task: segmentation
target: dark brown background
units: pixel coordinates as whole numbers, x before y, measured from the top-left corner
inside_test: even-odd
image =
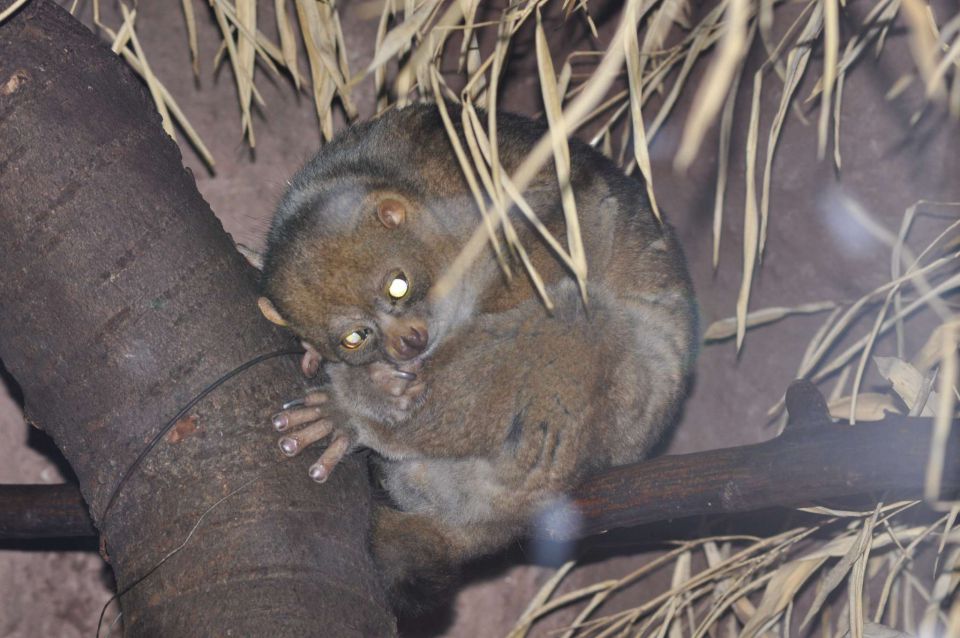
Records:
[[[907,123],[919,101],[915,91],[892,103],[884,99],[885,92],[910,65],[904,36],[893,37],[877,63],[869,53],[847,78],[841,119],[842,179],[837,179],[830,163],[816,161],[815,110],[809,126],[789,114],[775,164],[770,231],[763,267],[755,281],[751,308],[854,298],[886,281],[890,252],[865,234],[829,201],[831,189],[840,188],[895,231],[906,207],[919,199],[960,200],[959,128],[936,108],[913,129]],[[197,83],[192,76],[183,17],[177,3],[148,3],[138,6],[138,33],[153,69],[170,90],[217,158],[217,174],[212,176],[182,138],[185,160],[195,173],[200,190],[236,241],[258,247],[286,178],[319,147],[320,137],[311,100],[259,68],[258,84],[268,108],[255,117],[256,152],[249,151],[241,137],[235,87],[228,63],[211,70],[217,35],[204,3],[195,2],[200,30],[201,76]],[[764,412],[788,386],[807,342],[822,318],[796,318],[750,333],[739,361],[730,342],[705,348],[700,358],[695,388],[680,425],[667,446],[669,452],[694,451],[758,441],[773,435]],[[685,176],[672,173],[671,162],[693,91],[686,91],[676,113],[653,142],[654,183],[661,207],[680,233],[699,296],[704,324],[733,314],[740,273],[745,130],[752,72],[761,57],[755,49],[739,96],[719,270],[714,274],[710,257],[716,138],[710,134],[700,160]],[[94,551],[52,551],[42,546],[0,551],[0,637],[92,636],[100,607],[110,594],[105,567]],[[527,545],[513,550],[508,558],[483,566],[459,596],[450,617],[436,617],[426,635],[467,636],[503,635],[519,616],[533,594],[554,569],[534,564],[535,548]],[[58,482],[61,477],[40,436],[29,431],[12,401],[0,398],[0,482]],[[620,554],[577,568],[565,588],[623,575],[644,560],[641,532],[619,536]],[[344,3],[344,22],[354,70],[372,49],[374,24],[354,19],[356,4]],[[537,110],[537,83],[521,73],[506,84],[502,107],[532,114]],[[780,81],[767,75],[761,122],[762,146],[780,95]],[[865,15],[870,3],[853,2],[844,18]],[[807,96],[815,78],[810,72],[798,95]],[[371,105],[369,87],[357,95],[359,104]],[[621,604],[646,598],[638,587]],[[921,221],[917,234],[929,237],[933,226]],[[690,82],[698,82],[706,65],[699,63]],[[263,15],[261,28],[270,33],[270,16]],[[918,328],[913,341],[922,341],[926,335]],[[81,6],[81,17],[89,18],[89,7]],[[119,24],[110,11],[108,23]]]

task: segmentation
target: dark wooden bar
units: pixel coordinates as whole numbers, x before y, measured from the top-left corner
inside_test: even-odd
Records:
[[[76,486],[69,484],[30,484],[26,485],[0,485],[0,539],[26,539],[95,536],[96,531],[91,521],[85,504]]]
[[[548,526],[534,530],[534,534],[556,539],[589,536],[620,528],[705,514],[730,514],[780,506],[799,506],[834,498],[861,495],[921,498],[933,420],[924,418],[890,417],[883,421],[850,426],[829,424],[791,426],[782,436],[763,443],[682,455],[672,455],[613,469],[593,477],[572,494],[576,507],[550,518]],[[89,536],[95,533],[77,489],[70,485],[0,485],[0,539]],[[960,428],[954,427],[948,440],[944,476],[945,498],[960,491]]]

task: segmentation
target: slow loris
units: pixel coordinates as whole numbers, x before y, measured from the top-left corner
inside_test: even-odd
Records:
[[[589,146],[571,139],[572,183],[588,265],[587,302],[559,259],[515,209],[510,213],[530,260],[542,277],[554,308],[548,311],[526,274],[504,278],[491,247],[478,258],[450,293],[440,295],[432,288],[476,230],[481,217],[435,105],[416,105],[388,112],[377,119],[348,129],[327,145],[292,180],[273,222],[264,259],[262,309],[269,319],[289,327],[306,343],[305,371],[313,372],[321,358],[329,383],[273,418],[283,451],[292,456],[321,438],[330,443],[309,474],[322,483],[345,453],[362,445],[376,452],[381,479],[396,507],[379,506],[374,516],[373,550],[394,600],[420,605],[410,594],[421,583],[441,583],[462,561],[498,550],[524,533],[534,516],[592,472],[642,459],[679,410],[695,355],[697,323],[694,299],[683,256],[670,228],[654,219],[642,182],[629,178]],[[502,112],[498,116],[499,161],[509,175],[545,131],[544,125]],[[558,238],[566,233],[555,167],[549,163],[523,194],[541,221]],[[460,122],[459,109],[450,106],[453,121]]]

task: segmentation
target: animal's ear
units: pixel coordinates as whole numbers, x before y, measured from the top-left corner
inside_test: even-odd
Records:
[[[405,222],[407,211],[407,207],[405,203],[397,198],[388,196],[379,200],[377,204],[377,216],[379,220],[386,228],[391,229],[397,228]]]
[[[262,313],[268,320],[277,325],[285,328],[288,324],[279,313],[269,299],[265,297],[260,297],[258,300],[258,306]]]

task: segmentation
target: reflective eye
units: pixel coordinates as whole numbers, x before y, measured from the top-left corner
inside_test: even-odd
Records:
[[[355,330],[345,335],[341,340],[341,344],[348,349],[355,349],[361,345],[366,338],[367,334],[367,330]]]
[[[405,275],[401,272],[394,276],[388,285],[387,292],[390,297],[395,300],[399,300],[406,296],[409,290],[409,284]]]

